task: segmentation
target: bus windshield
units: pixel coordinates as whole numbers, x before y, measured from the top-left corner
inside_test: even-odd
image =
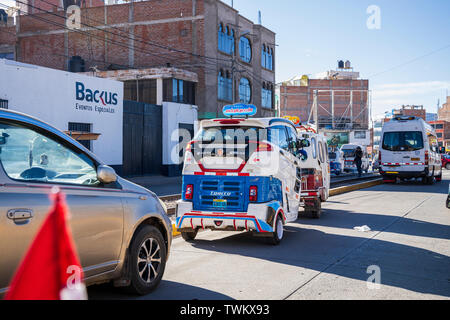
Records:
[[[419,150],[424,148],[424,145],[422,132],[416,131],[404,131],[400,132],[387,132],[384,134],[382,147],[384,150],[395,151],[414,151]]]

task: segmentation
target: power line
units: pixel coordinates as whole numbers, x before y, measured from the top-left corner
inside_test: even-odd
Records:
[[[384,71],[376,73],[368,77],[368,78],[372,78],[382,74],[387,73],[394,70],[417,61],[421,59],[429,56],[446,49],[449,48],[450,48],[450,44],[430,52],[421,56],[415,58],[406,62],[393,67]]]

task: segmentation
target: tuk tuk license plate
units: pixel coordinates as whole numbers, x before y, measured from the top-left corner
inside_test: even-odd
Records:
[[[224,209],[227,207],[227,200],[219,199],[214,199],[213,202],[213,207],[217,208]]]

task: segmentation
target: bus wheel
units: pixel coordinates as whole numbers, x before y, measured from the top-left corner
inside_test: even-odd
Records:
[[[195,240],[196,237],[198,232],[198,229],[196,229],[191,232],[181,232],[182,237],[185,241],[189,242]]]

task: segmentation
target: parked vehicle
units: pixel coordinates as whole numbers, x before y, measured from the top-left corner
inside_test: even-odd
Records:
[[[372,165],[372,170],[374,171],[378,171],[380,168],[379,156],[377,155],[373,158]]]
[[[354,161],[355,159],[355,153],[357,148],[359,147],[361,148],[363,152],[362,163],[362,170],[367,173],[369,170],[370,165],[370,161],[365,147],[355,144],[346,144],[341,147],[341,152],[343,153],[344,161],[344,172],[353,172],[357,171],[357,167]]]
[[[194,240],[199,229],[242,231],[252,231],[258,235],[268,237],[273,244],[279,244],[283,237],[283,225],[297,219],[300,202],[301,182],[299,151],[301,144],[297,137],[295,127],[291,121],[282,118],[242,119],[223,119],[205,120],[201,122],[199,132],[189,144],[186,152],[183,173],[182,199],[177,204],[177,227],[186,241]]]
[[[303,153],[303,157],[300,164],[302,179],[302,187],[301,200],[305,210],[305,214],[309,215],[316,219],[320,218],[322,210],[321,203],[328,200],[330,185],[330,164],[328,156],[328,152],[327,141],[324,135],[316,133],[315,129],[305,126],[299,126],[297,131],[302,141],[308,141],[302,151]]]
[[[380,171],[385,182],[393,182],[398,178],[402,179],[421,178],[424,183],[431,184],[442,179],[442,168],[441,157],[438,151],[438,145],[435,130],[421,118],[400,116],[394,118],[390,121],[384,124],[382,132],[382,143],[380,148],[379,157],[381,165]]]
[[[447,168],[445,169],[450,170],[450,155],[446,154],[441,154],[442,169],[443,168]]]
[[[337,175],[337,176],[343,173],[344,169],[344,160],[343,155],[339,148],[334,149],[336,150],[329,150],[329,153],[328,153],[330,161],[330,169],[331,173]]]
[[[69,222],[85,276],[86,285],[113,280],[116,286],[126,286],[133,293],[146,294],[157,287],[163,275],[172,240],[172,226],[164,205],[152,192],[119,177],[112,168],[105,165],[92,153],[70,137],[46,123],[26,115],[0,109],[0,213],[0,251],[2,255],[0,262],[0,294],[5,293],[14,273],[31,242],[51,207],[49,196],[52,188],[56,186],[65,194],[71,217]]]

